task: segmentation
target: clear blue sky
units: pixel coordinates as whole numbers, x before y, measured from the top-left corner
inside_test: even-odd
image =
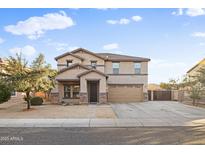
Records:
[[[149,66],[149,82],[154,83],[158,83],[162,81],[167,81],[171,78],[181,77],[193,65],[205,57],[205,10],[201,9],[134,9],[0,9],[0,57],[6,57],[21,51],[28,60],[30,61],[40,53],[45,55],[47,62],[51,63],[56,69],[55,57],[67,51],[78,47],[82,47],[95,52],[111,52],[136,56],[146,57],[151,59]]]

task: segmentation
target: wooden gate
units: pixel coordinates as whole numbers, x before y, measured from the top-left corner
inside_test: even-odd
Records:
[[[153,100],[162,101],[170,101],[171,99],[171,91],[153,91]]]

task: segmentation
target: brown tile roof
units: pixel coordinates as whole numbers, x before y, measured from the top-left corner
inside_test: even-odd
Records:
[[[113,61],[130,61],[143,62],[147,62],[151,60],[147,58],[139,57],[131,56],[118,54],[108,53],[95,53],[83,48],[79,48],[77,49],[76,49],[70,52],[67,52],[55,58],[55,60],[59,60],[58,59],[68,55],[71,55],[78,58],[82,60],[85,60],[81,57],[73,54],[78,52],[80,51],[83,51],[95,56],[104,60]]]
[[[88,70],[89,70],[91,69],[87,67],[78,63],[77,63],[75,64],[74,64],[66,68],[61,69],[58,73],[59,74],[71,69],[77,67],[78,66],[84,68]]]
[[[109,61],[130,61],[143,62],[147,62],[151,60],[147,58],[146,58],[131,56],[118,54],[106,53],[95,53],[98,55]]]
[[[79,48],[75,50],[74,50],[69,53],[73,53],[71,54],[76,53],[80,51],[83,51],[87,53],[97,57],[104,60],[105,59],[101,56],[100,56],[96,53],[95,53],[83,48]]]
[[[83,60],[85,59],[77,55],[75,55],[70,52],[67,52],[59,56],[55,57],[55,60],[57,60],[68,55],[70,55],[77,58],[81,60]]]
[[[79,74],[78,77],[80,77],[89,73],[94,72],[106,77],[109,77],[107,75],[102,72],[99,71],[94,69],[90,69],[92,70],[89,70]]]
[[[85,59],[77,55],[74,55],[74,53],[76,53],[80,51],[83,51],[95,56],[101,59],[105,59],[104,58],[98,55],[97,54],[87,50],[88,49],[81,48],[77,48],[79,49],[76,49],[70,52],[67,52],[59,56],[55,57],[55,60],[59,60],[57,59],[64,57],[68,55],[71,55],[82,60],[83,60]]]

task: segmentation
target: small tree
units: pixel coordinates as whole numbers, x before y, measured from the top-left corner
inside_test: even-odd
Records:
[[[171,90],[178,90],[180,87],[179,80],[171,79],[170,79],[168,83],[163,83],[165,82],[160,83],[160,87],[164,89]]]
[[[203,97],[203,92],[204,90],[202,86],[201,86],[199,82],[198,84],[196,84],[190,87],[189,94],[190,92],[190,97],[193,101],[193,105],[197,105],[198,100],[201,99],[202,95]]]
[[[34,90],[36,92],[44,92],[48,97],[49,99],[49,96],[51,92],[51,91],[55,86],[55,78],[57,74],[57,71],[51,68],[51,65],[46,63],[45,58],[43,54],[39,54],[39,55],[32,63],[31,68],[34,70],[39,71],[43,70],[44,74],[43,72],[40,77],[36,80],[36,84]]]
[[[204,88],[200,82],[199,81],[198,77],[196,76],[185,76],[181,84],[181,88],[182,87],[189,93],[189,97],[192,99],[193,103],[193,105],[197,105],[198,100],[204,95]]]
[[[33,90],[36,84],[37,79],[41,76],[41,73],[44,73],[43,70],[34,70],[28,67],[27,65],[27,61],[24,58],[23,59],[21,54],[17,54],[16,57],[14,57],[10,56],[10,57],[6,59],[6,65],[2,65],[2,70],[4,70],[0,72],[0,74],[6,82],[13,86],[15,91],[24,92],[26,93],[25,99],[27,103],[27,109],[30,109],[30,101],[31,97],[30,94]]]
[[[1,81],[0,82],[0,104],[6,102],[10,99],[12,90],[10,87]]]
[[[202,67],[198,70],[196,76],[195,74],[196,81],[197,79],[199,83],[200,82],[203,88],[204,86],[205,88],[205,66],[203,67]]]

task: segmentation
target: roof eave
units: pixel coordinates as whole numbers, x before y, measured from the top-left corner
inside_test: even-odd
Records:
[[[78,56],[71,53],[71,52],[67,52],[59,56],[55,57],[55,59],[56,61],[61,58],[66,57],[64,56],[70,55],[77,58],[81,60],[84,60],[84,58]]]

